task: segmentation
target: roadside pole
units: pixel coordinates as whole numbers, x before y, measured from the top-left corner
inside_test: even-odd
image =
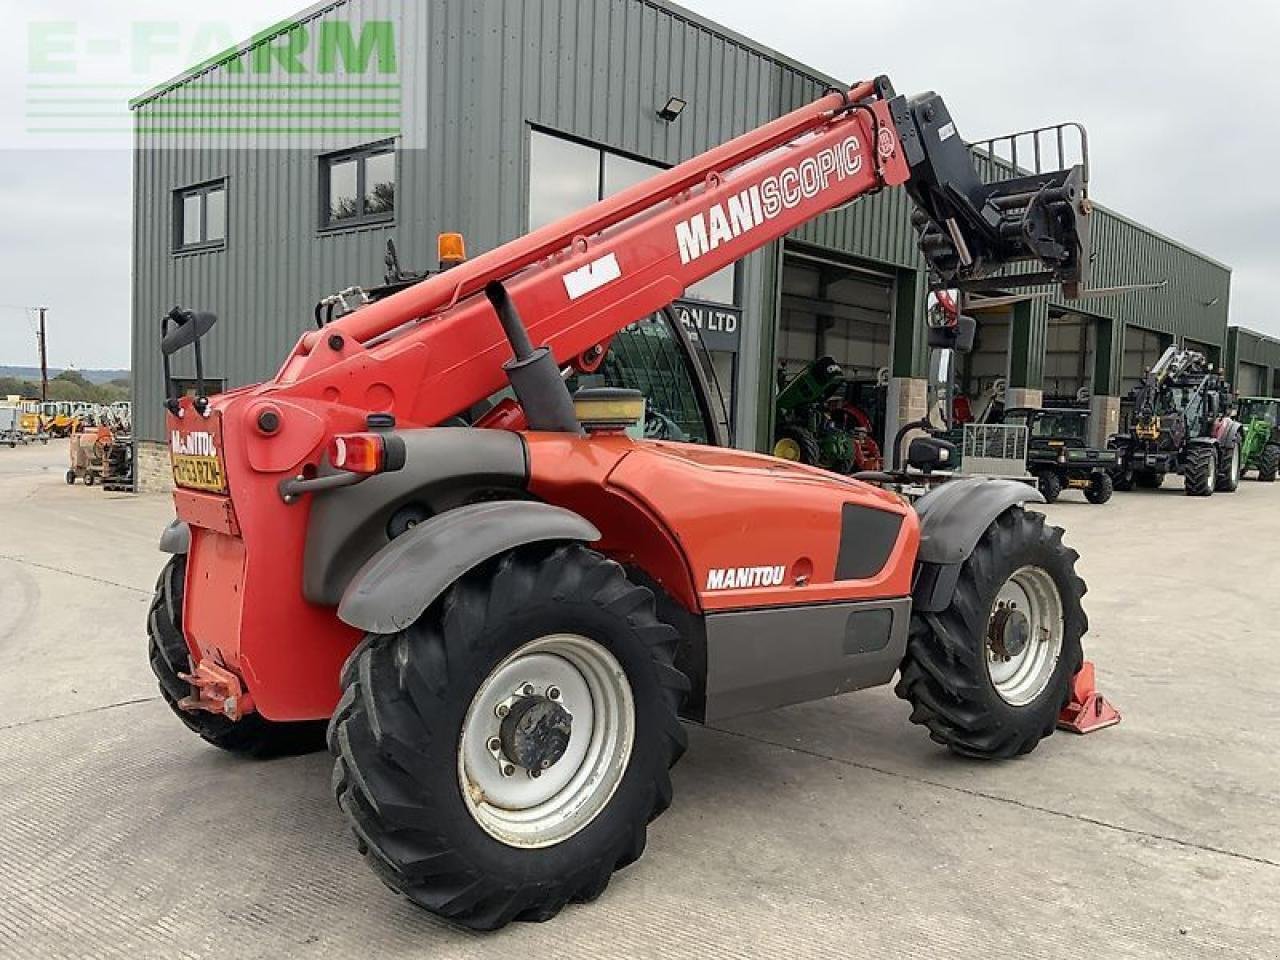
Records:
[[[48,307],[38,307],[39,317],[39,331],[38,335],[41,372],[41,402],[45,403],[48,399],[47,339],[46,332],[46,314]]]

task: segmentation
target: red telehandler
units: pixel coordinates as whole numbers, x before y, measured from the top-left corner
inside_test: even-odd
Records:
[[[571,395],[565,379],[598,369],[613,337],[677,299],[687,287],[826,211],[887,187],[905,186],[916,204],[922,251],[940,288],[1061,283],[1071,296],[1088,269],[1088,206],[1083,165],[984,183],[939,96],[899,97],[883,77],[837,92],[574,215],[355,309],[303,335],[273,381],[206,397],[200,343],[216,318],[176,307],[162,325],[177,516],[160,543],[170,555],[149,614],[150,658],[165,698],[187,727],[217,747],[255,757],[306,750],[326,739],[335,759],[334,790],[368,864],[386,884],[428,910],[476,930],[553,917],[567,902],[593,900],[644,848],[647,825],[671,803],[670,769],[686,747],[680,718],[702,722],[891,682],[935,740],[968,757],[1001,758],[1027,753],[1052,732],[1082,664],[1083,586],[1061,532],[1022,505],[1041,498],[1027,485],[984,480],[950,481],[913,505],[875,485],[776,458],[714,447],[631,438],[645,403],[636,391],[587,387]],[[181,398],[168,372],[171,355],[194,348],[198,390]],[[908,462],[923,469],[944,464],[955,448],[927,436],[911,443]],[[504,392],[478,419],[474,408]]]

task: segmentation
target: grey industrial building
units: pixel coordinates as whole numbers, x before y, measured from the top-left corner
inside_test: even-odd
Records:
[[[269,377],[312,318],[314,303],[339,288],[381,283],[387,239],[394,239],[405,267],[433,265],[440,231],[462,231],[474,255],[809,102],[837,81],[664,0],[334,0],[313,5],[286,24],[135,99],[136,134],[133,361],[140,474],[144,485],[163,482],[159,318],[176,303],[216,312],[222,320],[207,342],[206,372],[227,389]],[[681,315],[704,338],[730,405],[736,444],[765,450],[770,442],[778,370],[831,354],[856,378],[889,383],[882,399],[889,423],[925,412],[928,365],[925,337],[926,280],[903,191],[888,191],[822,217],[688,292]],[[1154,288],[1071,302],[1038,298],[982,313],[978,349],[964,364],[962,388],[975,402],[1002,382],[1011,403],[1039,404],[1045,397],[1089,400],[1098,436],[1116,427],[1121,397],[1169,342],[1187,341],[1249,376],[1258,393],[1276,389],[1280,344],[1245,331],[1228,331],[1230,268],[1099,205],[1093,218],[1093,287],[1160,284]],[[1106,170],[1095,170],[1095,194],[1106,195]]]

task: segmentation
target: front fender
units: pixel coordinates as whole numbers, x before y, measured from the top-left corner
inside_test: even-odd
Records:
[[[472,568],[508,550],[538,542],[559,541],[593,542],[601,538],[596,526],[574,512],[545,503],[526,501],[497,501],[459,507],[431,518],[394,540],[367,561],[348,585],[339,605],[338,616],[346,624],[366,632],[385,634],[402,630],[415,621],[451,585]]]
[[[975,478],[963,478],[945,483],[917,501],[915,508],[920,519],[921,537],[913,596],[913,609],[920,612],[938,612],[949,607],[962,564],[970,555],[989,526],[1005,511],[1029,502],[1045,503],[1044,498],[1034,486],[1010,480]]]
[[[185,555],[189,553],[190,547],[190,528],[187,523],[179,519],[174,519],[166,528],[160,537],[159,548],[162,552],[174,555]]]

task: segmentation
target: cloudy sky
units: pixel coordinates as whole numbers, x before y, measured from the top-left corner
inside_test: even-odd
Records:
[[[1280,33],[1280,6],[1267,0],[1221,0],[1211,6],[1189,0],[1077,0],[1070,4],[975,0],[960,10],[954,0],[916,0],[910,4],[845,0],[686,0],[687,6],[806,63],[848,81],[886,72],[903,93],[934,88],[945,94],[965,136],[972,139],[1064,119],[1085,121],[1092,137],[1094,198],[1233,267],[1231,322],[1280,335],[1271,281],[1280,246],[1269,225],[1280,222],[1280,187],[1272,169],[1279,145],[1280,81],[1274,45]],[[119,85],[103,89],[104,98],[125,99],[226,45],[303,8],[307,0],[221,0],[215,7],[162,0],[0,0],[5,30],[0,61],[0,364],[33,364],[36,356],[29,306],[50,306],[50,360],[56,366],[115,367],[129,363],[131,161],[127,148],[107,138],[66,136],[56,142],[28,133],[35,74],[74,58],[77,78]],[[69,21],[71,33],[30,34],[38,21]]]

